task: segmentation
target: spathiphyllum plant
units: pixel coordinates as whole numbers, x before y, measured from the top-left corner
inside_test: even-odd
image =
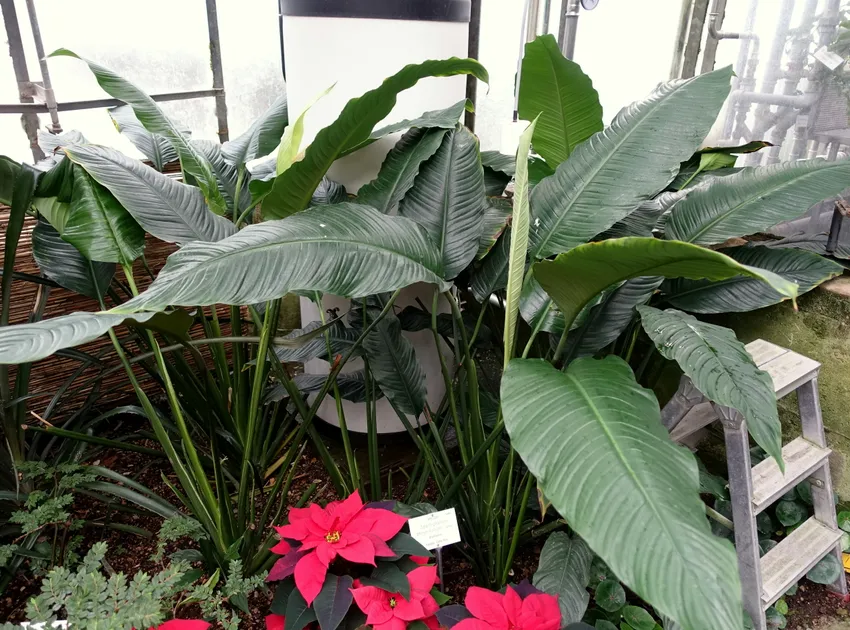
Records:
[[[182,183],[111,149],[75,139],[56,150],[57,165],[45,173],[7,163],[4,185],[15,217],[36,214],[83,270],[118,262],[125,276],[103,300],[102,310],[0,329],[0,362],[29,363],[108,333],[178,479],[173,494],[209,533],[203,555],[211,567],[239,556],[248,575],[267,570],[296,573],[273,614],[286,616],[286,628],[337,627],[334,593],[372,586],[386,592],[362,597],[375,625],[428,622],[401,618],[391,602],[397,592],[415,612],[414,579],[379,584],[384,557],[421,553],[395,547],[397,522],[350,503],[283,515],[296,455],[310,437],[341,496],[383,497],[375,402],[385,396],[417,446],[420,458],[408,474],[407,503],[417,503],[433,481],[437,507],[456,507],[464,543],[455,548],[469,558],[481,586],[500,590],[509,580],[517,548],[529,539],[568,526],[545,552],[569,560],[570,572],[539,570],[535,586],[556,597],[563,625],[580,622],[588,611],[591,550],[611,569],[613,589],[625,586],[686,630],[739,630],[742,622],[740,587],[733,545],[712,535],[700,497],[694,455],[673,443],[660,421],[659,402],[648,387],[647,366],[665,358],[675,361],[707,397],[744,413],[752,437],[770,456],[781,460],[780,429],[772,387],[731,332],[692,315],[757,309],[791,299],[842,271],[839,265],[809,252],[730,239],[765,231],[847,188],[850,161],[812,161],[744,169],[731,168],[738,153],[758,149],[763,143],[723,149],[701,147],[730,91],[730,68],[667,84],[619,112],[606,128],[592,81],[545,36],[526,45],[518,112],[529,123],[515,156],[479,151],[476,137],[458,122],[465,103],[375,131],[402,92],[423,77],[487,73],[476,61],[452,59],[409,66],[346,106],[296,160],[299,130],[288,127],[279,102],[242,136],[223,146],[193,141],[136,87],[95,63],[87,62],[105,91],[131,106],[134,137],[144,136],[154,167],[170,152],[181,162]],[[508,593],[486,612],[475,590],[469,604],[467,627],[526,627],[529,618],[549,628],[552,603]],[[334,160],[396,131],[404,131],[372,182],[349,192],[325,177]],[[324,294],[352,298],[350,309],[287,333],[278,329],[283,296],[293,293],[319,302]],[[450,349],[440,368],[447,393],[438,406],[428,405],[423,370],[404,331],[430,330],[436,347]],[[144,233],[180,246],[144,291],[135,281],[133,262],[142,258]],[[346,428],[342,399],[366,402],[370,470],[361,475]],[[325,396],[334,397],[346,457],[335,465],[312,423]],[[135,363],[154,373],[166,396],[162,410],[137,386]],[[432,286],[433,299],[402,310],[394,305],[401,291],[417,282]],[[328,358],[331,374],[293,376],[289,362]],[[371,578],[333,572],[343,560],[368,567]],[[270,549],[279,543],[271,526],[279,526],[287,548],[285,567]],[[120,343],[114,328],[131,327],[138,335]],[[361,371],[341,372],[355,356],[364,360]],[[188,340],[188,326],[203,327],[205,338]],[[252,173],[245,165],[280,149]]]

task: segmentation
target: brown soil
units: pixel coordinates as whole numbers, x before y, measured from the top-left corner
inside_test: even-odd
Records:
[[[824,586],[808,582],[804,580],[795,595],[786,599],[789,607],[787,630],[807,630],[822,629],[837,630],[842,627],[850,630],[850,603],[830,592]]]

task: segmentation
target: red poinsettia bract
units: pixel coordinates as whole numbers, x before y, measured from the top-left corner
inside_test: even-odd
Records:
[[[423,566],[413,570],[406,575],[410,586],[410,598],[406,599],[398,593],[392,593],[373,586],[367,586],[351,589],[354,599],[361,611],[367,615],[366,623],[375,630],[405,630],[410,622],[422,621],[430,628],[436,629],[440,627],[434,616],[439,607],[430,592],[437,580],[436,566]]]
[[[452,630],[558,630],[561,626],[561,615],[556,596],[545,594],[531,594],[523,598],[512,588],[507,588],[504,595],[479,587],[470,587],[465,598],[465,605],[473,617],[460,621]]]
[[[174,619],[159,625],[156,629],[152,628],[149,630],[206,630],[211,627],[211,624],[201,620]]]
[[[290,554],[277,562],[289,565],[293,559],[291,554],[297,554],[294,564],[295,585],[309,606],[322,589],[330,563],[338,556],[354,563],[375,565],[375,557],[391,557],[395,555],[386,543],[401,530],[408,519],[389,510],[365,507],[357,491],[344,500],[330,503],[324,509],[315,503],[306,508],[292,508],[289,512],[289,524],[275,528],[283,540],[271,550],[278,554]],[[294,549],[286,540],[301,543]],[[274,574],[284,576],[283,572],[276,574],[274,567],[269,578]]]
[[[274,614],[270,614],[265,617],[266,630],[284,630],[285,626],[285,617],[281,615]]]

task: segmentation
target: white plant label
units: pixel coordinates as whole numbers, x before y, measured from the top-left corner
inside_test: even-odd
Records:
[[[844,58],[837,54],[831,51],[825,46],[815,52],[813,55],[816,59],[829,69],[834,71],[836,69],[844,63]]]
[[[455,508],[444,510],[413,518],[408,521],[411,536],[429,550],[441,548],[461,541]]]

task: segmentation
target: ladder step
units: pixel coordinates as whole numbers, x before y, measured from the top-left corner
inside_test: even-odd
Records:
[[[761,558],[760,563],[762,578],[762,605],[766,609],[782,596],[789,588],[801,578],[815,565],[840,541],[842,533],[840,530],[833,530],[814,518],[810,518]]]
[[[790,351],[789,350],[764,340],[759,339],[747,344],[745,348],[750,355],[757,366],[760,366],[777,357]]]
[[[766,348],[762,345],[756,346],[751,349],[752,344],[747,345],[747,349],[760,369],[765,371],[771,376],[777,398],[781,398],[793,391],[816,376],[820,367],[820,363],[803,355],[779,347],[760,340],[760,344],[767,344],[773,348]],[[783,351],[779,354],[775,351]]]
[[[786,467],[784,476],[773,458],[767,458],[752,468],[753,488],[753,506],[755,514],[759,514],[792,488],[816,471],[827,459],[832,451],[828,448],[821,448],[802,437],[798,437],[783,447],[782,452],[784,462]]]

